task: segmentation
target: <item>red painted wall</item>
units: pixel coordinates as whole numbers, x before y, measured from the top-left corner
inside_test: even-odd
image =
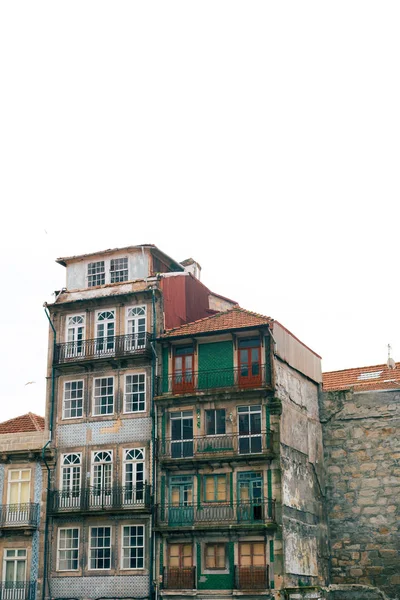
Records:
[[[168,329],[177,327],[188,322],[194,321],[212,314],[209,310],[208,296],[210,292],[203,284],[191,275],[187,274],[167,277],[161,279],[161,288],[163,292],[164,300],[165,328]]]

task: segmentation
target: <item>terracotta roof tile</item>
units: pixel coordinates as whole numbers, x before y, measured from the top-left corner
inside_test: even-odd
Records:
[[[0,434],[19,433],[39,431],[43,431],[45,426],[45,422],[44,418],[33,413],[30,412],[26,414],[9,420],[4,422],[0,423]]]
[[[265,325],[273,323],[273,319],[244,309],[238,306],[226,311],[219,312],[216,314],[166,331],[162,337],[163,339],[184,336],[195,335],[204,333],[215,332]]]
[[[329,391],[353,389],[356,391],[362,391],[392,389],[400,388],[400,363],[395,363],[395,368],[391,369],[385,364],[328,372],[323,374],[323,387],[324,391]]]

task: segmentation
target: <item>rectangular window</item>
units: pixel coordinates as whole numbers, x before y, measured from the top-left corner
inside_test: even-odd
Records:
[[[171,454],[172,458],[180,458],[193,456],[193,411],[181,411],[179,412],[175,412],[170,414],[171,424]]]
[[[114,410],[114,377],[106,377],[104,378],[98,378],[94,379],[94,393],[93,416],[113,414]]]
[[[227,498],[226,479],[226,474],[221,474],[219,475],[208,475],[204,477],[205,485],[205,502],[226,502]]]
[[[28,503],[30,500],[30,491],[31,469],[22,469],[20,470],[10,470],[8,474],[8,489],[7,504],[12,505],[18,505]]]
[[[144,448],[134,448],[124,450],[123,476],[124,504],[130,504],[143,503],[145,500],[144,492],[145,476],[145,452]]]
[[[69,571],[78,569],[79,534],[79,528],[60,528],[58,531],[58,552],[57,569],[60,571]]]
[[[257,405],[249,406],[238,407],[239,435],[239,453],[242,454],[261,453],[262,449],[261,422],[261,406]]]
[[[88,287],[92,287],[105,284],[105,265],[104,261],[97,261],[99,262],[88,263]]]
[[[18,599],[24,597],[18,593],[22,590],[18,589],[23,585],[26,580],[26,571],[27,553],[26,549],[5,549],[3,554],[4,558],[3,565],[3,580],[7,589],[11,590],[8,596],[6,589],[3,592],[2,598]]]
[[[239,543],[239,563],[241,567],[261,567],[265,566],[265,546],[263,542],[251,542],[247,543]]]
[[[128,257],[122,257],[124,258],[111,259],[110,264],[110,282],[114,283],[126,281],[128,280]]]
[[[111,527],[90,527],[90,534],[89,557],[89,569],[94,570],[105,570],[111,568]]]
[[[144,525],[139,525],[137,526],[123,526],[122,531],[122,569],[144,569]]]
[[[209,543],[205,545],[205,565],[206,569],[217,569],[221,570],[226,568],[226,544],[220,543]]]
[[[226,428],[225,409],[217,409],[213,410],[205,410],[206,426],[206,435],[218,435],[225,434]]]
[[[193,556],[192,545],[190,544],[169,544],[168,549],[168,557],[169,567],[176,568],[187,568],[192,567],[193,561],[192,554]]]
[[[145,373],[139,373],[141,374],[126,375],[125,380],[124,410],[125,413],[137,412],[141,412],[145,411],[146,406],[146,388]]]
[[[84,384],[83,380],[78,380],[75,381],[64,382],[63,419],[78,418],[83,416],[83,402]]]
[[[179,347],[174,349],[173,368],[173,393],[183,393],[192,391],[194,388],[194,374],[193,370],[194,360],[194,351],[193,346],[189,346],[185,347]]]

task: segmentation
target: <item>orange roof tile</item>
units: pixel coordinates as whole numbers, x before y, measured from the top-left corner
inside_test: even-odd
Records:
[[[391,369],[385,364],[343,370],[323,373],[323,391],[329,391],[353,389],[356,391],[362,391],[392,389],[400,388],[400,363],[395,363],[395,368]]]
[[[226,311],[219,312],[214,315],[206,317],[196,321],[166,331],[162,337],[163,339],[184,336],[188,336],[212,332],[217,332],[235,329],[244,329],[248,327],[254,327],[273,323],[273,319],[244,309],[238,306]]]
[[[21,433],[39,431],[43,431],[45,426],[45,422],[44,418],[33,413],[30,412],[26,414],[9,420],[4,422],[0,423],[0,434]]]

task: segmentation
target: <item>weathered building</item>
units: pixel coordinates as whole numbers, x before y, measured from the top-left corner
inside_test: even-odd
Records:
[[[368,597],[367,590],[356,586],[375,586],[392,598],[400,598],[400,363],[392,363],[390,368],[386,365],[381,365],[324,373],[324,392],[321,396],[321,418],[323,429],[327,483],[327,509],[329,521],[331,556],[331,582],[342,587],[342,595],[337,591],[336,596],[344,599]],[[380,597],[378,590],[375,597]]]
[[[28,414],[0,423],[0,557],[2,572],[0,587],[0,598],[10,600],[34,600],[41,596],[43,582],[45,513],[47,484],[46,454],[45,445],[49,438],[44,426],[44,419],[29,412]]]
[[[216,296],[181,265],[150,244],[58,259],[59,263],[66,267],[66,287],[57,293],[55,302],[47,307],[49,322],[48,386],[46,416],[52,436],[51,446],[56,452],[56,461],[52,476],[48,516],[48,525],[50,534],[46,598],[148,598],[153,592],[153,555],[152,503],[155,462],[152,442],[154,431],[153,397],[157,359],[155,338],[163,332],[166,323],[171,326],[212,314]],[[222,302],[232,305],[232,301],[220,298]]]
[[[321,380],[320,358],[273,319],[237,307],[168,331],[159,338],[162,354],[155,405],[157,418],[156,532],[158,537],[156,579],[161,597],[229,598],[238,594],[248,597],[271,596],[285,590],[290,594],[306,586],[317,587],[327,585],[327,534],[323,503],[324,492],[322,434],[319,420],[318,393]]]

